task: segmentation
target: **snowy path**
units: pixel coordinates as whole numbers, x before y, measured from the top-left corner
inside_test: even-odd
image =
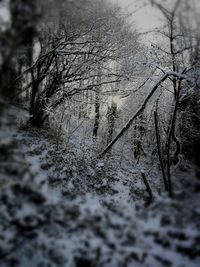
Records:
[[[199,194],[194,195],[182,196],[175,200],[171,200],[167,198],[157,198],[152,205],[147,208],[138,200],[134,203],[130,202],[129,192],[130,180],[124,172],[115,172],[114,182],[109,184],[108,178],[93,180],[98,175],[102,175],[104,163],[86,166],[80,170],[73,153],[66,151],[67,155],[54,155],[52,145],[45,132],[29,128],[20,130],[13,128],[13,132],[19,148],[14,151],[19,155],[23,154],[31,172],[31,185],[29,179],[25,177],[19,184],[16,192],[16,184],[6,188],[0,196],[0,200],[4,199],[6,194],[7,199],[1,209],[5,221],[1,226],[0,251],[2,255],[8,254],[1,266],[6,267],[11,265],[9,259],[18,259],[18,267],[55,266],[74,267],[87,266],[118,267],[122,266],[135,267],[160,267],[164,266],[181,267],[197,267],[200,263],[200,235],[199,231],[200,223]],[[95,186],[90,182],[95,180]],[[12,224],[12,231],[9,229]],[[108,192],[104,193],[106,188]]]

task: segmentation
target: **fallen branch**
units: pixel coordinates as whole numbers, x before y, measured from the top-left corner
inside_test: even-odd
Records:
[[[107,146],[98,156],[98,158],[102,158],[113,146],[124,134],[131,126],[134,120],[143,112],[146,107],[147,104],[157,89],[168,77],[172,76],[182,80],[186,80],[191,82],[191,79],[189,78],[185,75],[172,71],[171,71],[167,73],[155,84],[151,91],[146,98],[141,106],[136,112],[129,120],[119,133],[117,135]]]

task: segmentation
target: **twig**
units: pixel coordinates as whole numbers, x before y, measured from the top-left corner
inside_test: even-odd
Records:
[[[151,188],[144,172],[141,172],[141,175],[147,191],[149,195],[149,199],[147,203],[145,204],[149,205],[152,201],[153,199],[153,194]]]

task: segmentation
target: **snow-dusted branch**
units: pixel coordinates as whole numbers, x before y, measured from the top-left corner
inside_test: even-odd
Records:
[[[179,79],[180,80],[186,80],[190,82],[193,80],[191,78],[187,76],[176,72],[171,71],[167,73],[154,85],[154,86],[151,91],[145,99],[142,105],[141,106],[134,114],[125,125],[122,129],[116,136],[107,146],[99,155],[99,158],[102,158],[113,146],[124,134],[131,126],[134,120],[143,112],[146,107],[147,104],[157,89],[165,80],[171,76],[172,76]]]

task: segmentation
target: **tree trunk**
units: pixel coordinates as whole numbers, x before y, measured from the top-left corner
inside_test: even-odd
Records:
[[[112,103],[110,108],[109,106],[108,113],[108,131],[107,144],[111,142],[113,137],[114,127],[116,118],[117,110],[117,103],[114,102],[113,97],[112,99]]]
[[[172,117],[170,129],[168,136],[167,143],[167,174],[168,184],[169,194],[172,198],[173,194],[173,191],[171,179],[171,171],[170,173],[171,161],[170,152],[171,146],[172,136],[175,131],[176,121],[177,111],[178,113],[179,100],[181,88],[181,84],[182,80],[181,78],[179,81],[177,94],[176,97],[175,105]]]
[[[95,118],[93,130],[93,139],[96,140],[98,135],[99,126],[100,122],[100,87],[99,85],[96,89],[95,94]],[[97,78],[97,84],[100,84],[101,82],[101,68],[100,63],[98,63]]]
[[[163,160],[161,145],[160,135],[159,131],[158,118],[157,110],[155,111],[154,112],[154,117],[155,125],[156,137],[156,141],[158,153],[159,160],[162,173],[163,180],[165,189],[167,191],[169,190],[168,185],[167,179],[165,174],[165,170]]]
[[[99,89],[98,87],[95,93],[95,120],[93,130],[93,138],[96,139],[98,135],[98,132],[100,120],[100,94]]]

